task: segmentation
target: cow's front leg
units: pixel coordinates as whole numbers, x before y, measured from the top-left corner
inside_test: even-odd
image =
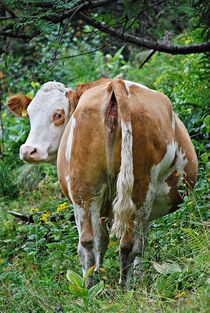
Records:
[[[106,218],[101,217],[101,211],[105,189],[103,185],[97,195],[98,196],[91,196],[88,201],[84,202],[82,207],[77,205],[75,207],[75,217],[79,234],[79,239],[78,252],[83,271],[84,276],[88,269],[91,267],[96,264],[95,271],[98,271],[103,262],[104,255],[107,249],[109,238],[106,223]],[[93,275],[90,275],[87,280],[87,286],[91,286],[93,282]]]
[[[82,267],[83,274],[83,278],[89,268],[95,265],[94,244],[94,239],[91,222],[90,217],[89,208],[86,206],[81,207],[81,206],[75,204],[74,207],[74,211],[76,223],[79,235],[78,252],[80,263]],[[87,287],[91,287],[93,283],[93,277],[92,273],[87,279],[86,284]]]

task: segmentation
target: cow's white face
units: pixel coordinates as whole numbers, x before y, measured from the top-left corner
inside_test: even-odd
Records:
[[[69,90],[62,83],[54,82],[48,82],[43,85],[30,103],[27,108],[27,112],[30,122],[31,129],[28,137],[25,143],[20,148],[20,159],[30,162],[55,162],[57,157],[57,152],[62,135],[69,118],[69,101],[66,94]]]

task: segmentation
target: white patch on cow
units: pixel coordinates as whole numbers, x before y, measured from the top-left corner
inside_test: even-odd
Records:
[[[172,129],[175,130],[175,125],[176,121],[174,112],[172,110]]]
[[[55,161],[57,156],[57,152],[62,135],[69,118],[69,101],[65,94],[68,89],[61,83],[53,81],[55,82],[46,82],[39,90],[33,99],[30,103],[27,109],[30,121],[31,127],[29,135],[25,143],[22,147],[25,146],[33,148],[37,150],[38,154],[38,161],[47,161],[45,162]],[[53,124],[52,117],[53,113],[57,110],[61,110],[63,109],[65,113],[65,122],[63,126],[58,127]],[[20,150],[20,156],[21,154],[21,148]]]
[[[147,222],[150,214],[155,201],[161,201],[161,203],[162,207],[159,209],[163,210],[169,206],[169,199],[168,195],[170,191],[170,188],[166,182],[166,180],[170,175],[172,173],[170,167],[175,157],[176,147],[176,146],[173,142],[170,144],[168,144],[166,153],[162,160],[161,160],[159,164],[155,165],[151,168],[150,178],[150,182],[144,206],[144,218]]]
[[[176,143],[177,151],[177,159],[175,165],[175,170],[181,175],[179,176],[183,176],[184,172],[184,169],[186,165],[188,162],[188,161],[185,157],[185,153],[180,149],[178,149],[178,145]]]
[[[71,190],[70,183],[70,176],[68,175],[66,176],[65,177],[67,188],[68,194],[70,199],[71,199],[72,202],[74,202]]]
[[[71,153],[73,141],[74,130],[76,126],[76,120],[74,116],[72,116],[70,122],[71,124],[68,138],[67,143],[65,155],[67,161],[70,162],[71,157]]]
[[[140,211],[144,213],[143,214],[145,223],[147,222],[152,211],[156,211],[161,210],[161,216],[167,213],[171,207],[170,201],[169,194],[171,188],[166,182],[169,176],[175,171],[179,173],[181,178],[184,174],[184,169],[189,160],[185,159],[185,153],[180,150],[177,143],[173,142],[167,145],[167,150],[165,155],[159,164],[155,165],[151,168],[150,177],[150,182],[148,190],[146,195],[146,199],[144,204]],[[171,166],[175,158],[176,157],[175,165]]]
[[[133,182],[134,184],[133,165],[132,146],[133,144],[132,127],[130,122],[124,122],[123,119],[121,122],[122,134],[121,162],[120,170],[117,181],[116,192],[116,197],[113,203],[114,221],[113,225],[113,229],[118,237],[122,236],[122,235],[126,230],[128,223],[128,218],[134,214],[136,210],[135,204],[133,202],[132,198]]]
[[[138,87],[153,91],[153,92],[157,92],[156,91],[151,89],[144,85],[143,84],[130,81],[124,80],[124,82],[126,86],[127,90],[128,88],[128,91],[131,86],[138,86]]]

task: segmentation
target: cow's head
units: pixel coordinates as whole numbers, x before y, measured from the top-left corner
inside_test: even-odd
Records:
[[[70,116],[72,109],[69,101],[71,90],[65,87],[62,83],[54,82],[47,82],[41,87],[32,100],[23,95],[17,95],[8,99],[7,104],[8,109],[13,112],[17,116],[22,117],[26,115],[29,117],[31,129],[26,142],[20,148],[20,158],[28,162],[53,162],[56,160],[59,144],[64,130]]]

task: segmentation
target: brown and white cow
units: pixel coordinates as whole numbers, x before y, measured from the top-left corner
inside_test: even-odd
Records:
[[[97,270],[102,263],[109,239],[107,228],[107,223],[112,223],[112,228],[120,239],[120,255],[121,271],[120,280],[122,285],[129,285],[130,269],[132,264],[136,273],[140,273],[144,248],[149,224],[153,220],[176,210],[178,205],[182,200],[178,190],[183,181],[190,190],[196,182],[198,165],[196,154],[187,131],[183,124],[173,111],[169,99],[161,93],[151,90],[140,84],[118,79],[102,79],[96,82],[79,86],[75,91],[68,89],[61,83],[49,82],[43,85],[32,101],[24,96],[19,95],[10,98],[7,103],[8,108],[18,116],[22,116],[22,111],[26,109],[31,123],[31,129],[27,141],[20,149],[20,159],[31,162],[51,162],[57,159],[58,174],[62,189],[74,205],[75,217],[79,235],[78,253],[84,274],[95,263]],[[88,283],[91,284],[91,277]]]

